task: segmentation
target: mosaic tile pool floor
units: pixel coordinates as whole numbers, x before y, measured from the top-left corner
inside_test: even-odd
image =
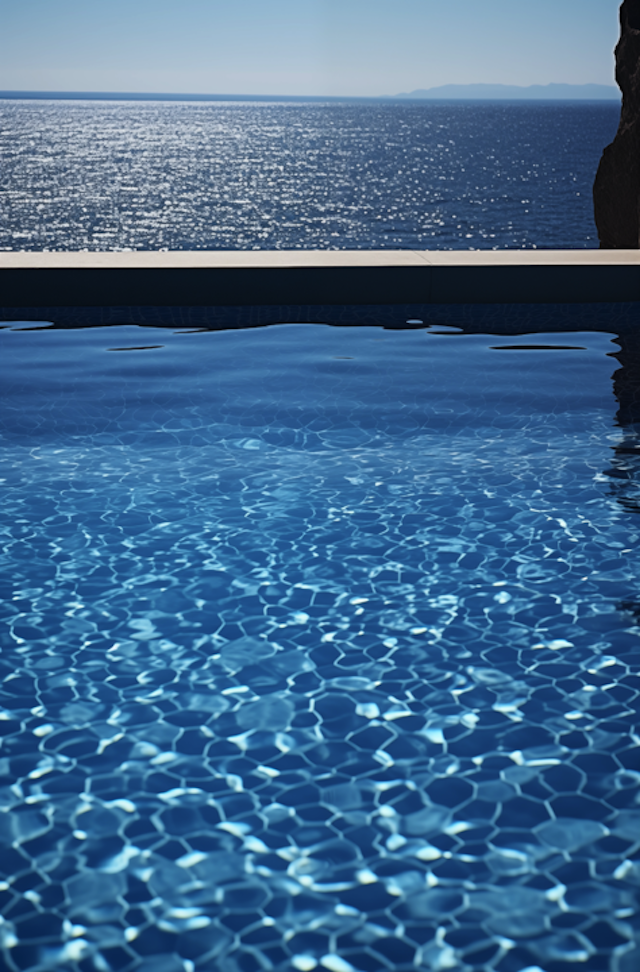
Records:
[[[454,970],[635,972],[640,966],[637,902],[640,885],[639,763],[638,426],[616,420],[612,335],[598,332],[494,337],[440,327],[403,331],[300,324],[241,331],[193,333],[129,326],[80,330],[1,329],[2,393],[3,626],[0,683],[0,967],[15,972],[184,972]]]

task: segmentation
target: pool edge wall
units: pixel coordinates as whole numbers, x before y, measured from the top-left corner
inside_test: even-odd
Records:
[[[640,301],[640,250],[518,251],[198,251],[110,253],[26,253],[0,252],[0,317],[5,320],[19,308],[179,306],[190,307],[278,305],[547,304],[634,303]]]

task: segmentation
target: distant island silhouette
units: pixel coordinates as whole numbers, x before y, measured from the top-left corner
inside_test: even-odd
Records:
[[[498,84],[450,84],[394,95],[397,99],[478,100],[620,100],[620,93],[614,85],[590,84],[577,85],[558,83],[524,86]]]

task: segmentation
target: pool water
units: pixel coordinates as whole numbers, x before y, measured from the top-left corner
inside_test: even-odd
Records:
[[[622,422],[612,383],[617,348],[608,332],[530,334],[506,338],[443,327],[402,330],[298,324],[211,333],[128,326],[68,330],[17,325],[0,331],[4,593],[0,694],[1,963],[6,970],[244,972],[251,970],[457,970],[634,972],[640,958],[636,905],[640,878],[638,679],[639,654],[637,425]]]

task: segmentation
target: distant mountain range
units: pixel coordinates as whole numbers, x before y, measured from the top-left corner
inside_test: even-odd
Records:
[[[619,89],[612,85],[589,84],[577,85],[551,83],[546,85],[521,86],[497,84],[451,84],[425,89],[418,89],[408,93],[403,93],[393,96],[394,99],[493,100],[620,100],[621,95]]]

